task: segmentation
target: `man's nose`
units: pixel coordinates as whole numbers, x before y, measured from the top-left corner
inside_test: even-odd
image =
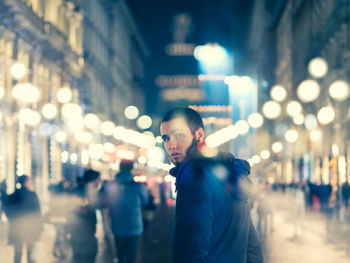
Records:
[[[168,142],[168,148],[169,150],[173,150],[177,148],[177,145],[175,140],[171,138],[170,138]]]

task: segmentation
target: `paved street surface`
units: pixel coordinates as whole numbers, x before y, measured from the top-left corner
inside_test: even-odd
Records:
[[[349,221],[340,222],[334,219],[328,219],[323,214],[312,212],[307,213],[303,222],[304,228],[302,235],[296,238],[294,236],[294,214],[292,198],[289,194],[275,193],[271,193],[267,199],[271,204],[273,208],[273,231],[268,233],[264,239],[265,257],[265,262],[274,263],[324,263],[334,262],[341,263],[350,262],[350,226]],[[170,253],[172,229],[172,221],[173,213],[171,206],[164,205],[159,207],[156,212],[155,218],[151,225],[149,236],[142,239],[141,246],[140,255],[138,263],[165,263],[170,262]],[[41,263],[53,263],[64,262],[55,259],[52,255],[52,250],[55,233],[54,227],[50,224],[46,224],[44,232],[41,239],[42,249],[42,254],[38,260]],[[102,225],[99,223],[97,234],[99,241],[99,252],[97,262],[102,263],[117,262],[113,260],[113,243],[104,241],[103,234]],[[6,245],[7,224],[0,224],[0,263],[9,263],[13,262],[13,247]],[[27,263],[24,257],[21,263]]]

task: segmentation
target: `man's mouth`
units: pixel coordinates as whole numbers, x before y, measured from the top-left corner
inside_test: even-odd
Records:
[[[173,153],[172,155],[171,153],[171,158],[176,158],[181,157],[181,154],[179,153]]]

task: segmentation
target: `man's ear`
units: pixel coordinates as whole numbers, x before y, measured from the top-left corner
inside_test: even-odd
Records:
[[[195,133],[197,143],[198,142],[202,142],[204,139],[205,133],[203,128],[199,128]]]

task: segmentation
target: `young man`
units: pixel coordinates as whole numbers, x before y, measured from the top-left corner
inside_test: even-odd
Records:
[[[245,161],[236,159],[231,155],[226,154],[213,158],[203,158],[196,147],[204,144],[204,128],[202,120],[197,112],[189,108],[175,108],[166,114],[162,121],[160,129],[166,151],[170,159],[176,166],[169,172],[176,177],[176,188],[177,192],[172,263],[218,263],[230,263],[263,262],[262,249],[250,216],[250,205],[246,187],[250,182],[247,177],[250,172],[249,164]]]

